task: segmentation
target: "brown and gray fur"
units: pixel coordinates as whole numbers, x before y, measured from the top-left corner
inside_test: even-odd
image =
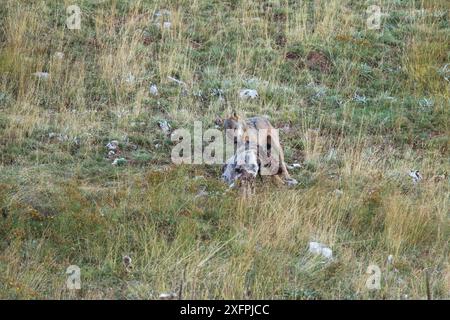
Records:
[[[286,163],[285,163],[283,150],[278,139],[271,139],[271,131],[275,129],[266,117],[260,116],[249,118],[245,120],[241,118],[234,112],[233,115],[224,120],[224,129],[227,130],[231,129],[236,131],[234,138],[236,143],[238,139],[245,139],[246,133],[249,129],[254,129],[258,130],[262,129],[266,129],[268,134],[267,146],[262,146],[258,145],[258,148],[264,148],[257,154],[261,155],[268,154],[270,158],[270,150],[276,147],[279,158],[279,171],[273,176],[276,183],[285,183],[279,176],[281,175],[285,181],[292,180],[288,171]],[[266,163],[270,162],[270,159],[260,159],[261,163]]]

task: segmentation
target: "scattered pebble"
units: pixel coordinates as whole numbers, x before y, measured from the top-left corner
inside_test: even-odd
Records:
[[[447,82],[450,82],[450,64],[447,64],[443,66],[439,71],[439,72],[442,76]]]
[[[301,164],[297,163],[294,163],[291,165],[286,166],[289,168],[287,169],[298,169],[302,167]]]
[[[48,134],[49,139],[52,140],[54,139],[58,141],[59,142],[66,142],[70,140],[75,144],[78,145],[80,145],[80,138],[78,137],[73,137],[72,139],[67,135],[59,133],[52,132]]]
[[[121,166],[126,164],[127,160],[124,158],[116,158],[112,163],[113,166]]]
[[[113,140],[109,142],[106,146],[106,147],[110,153],[111,150],[112,151],[115,153],[115,152],[119,150],[119,142],[117,140]]]
[[[430,108],[434,106],[434,101],[432,99],[428,98],[423,98],[419,100],[419,105],[424,108]]]
[[[345,193],[341,190],[337,189],[334,190],[335,195],[339,197],[343,195]]]
[[[251,89],[242,89],[241,91],[240,89],[239,95],[241,99],[256,99],[258,97],[258,93],[257,90]]]
[[[154,84],[152,84],[149,88],[150,95],[151,93],[153,96],[157,96],[158,94],[158,89],[156,85]]]
[[[392,264],[393,262],[394,257],[393,256],[391,253],[387,258],[387,260],[388,264]]]
[[[129,84],[134,84],[135,82],[135,76],[130,72],[126,78],[125,77],[125,82]]]
[[[214,122],[216,128],[224,126],[223,125],[223,119],[220,117],[216,117],[215,121]]]
[[[157,12],[155,12],[154,16],[158,18],[165,16],[167,17],[171,16],[171,12],[168,10],[164,9],[162,10],[161,10]]]
[[[171,16],[171,12],[167,10],[162,10],[160,11],[159,11],[154,14],[155,22],[154,24],[159,27],[161,26],[161,21],[163,21],[162,23],[162,27],[165,29],[170,29],[171,27],[171,23],[172,22],[168,21],[170,16]]]
[[[364,104],[368,102],[367,97],[363,95],[359,95],[359,94],[355,92],[354,97],[353,99],[358,102]]]
[[[286,180],[287,185],[291,187],[297,185],[298,183],[299,182],[295,179],[291,178],[287,179]]]
[[[280,127],[280,130],[286,133],[289,133],[291,130],[291,128],[289,124],[285,124],[281,129]]]
[[[159,297],[160,300],[173,300],[177,298],[179,296],[175,293],[171,292],[167,293],[161,293]]]
[[[126,255],[127,256],[124,256],[122,261],[123,261],[124,266],[127,272],[130,272],[132,268],[132,260],[130,256]]]
[[[60,60],[62,60],[64,57],[65,56],[63,52],[55,52],[54,57]]]
[[[309,242],[309,252],[317,255],[321,255],[326,258],[328,259],[332,259],[333,257],[332,251],[330,248],[323,244],[318,242]]]
[[[206,187],[202,187],[196,195],[195,198],[207,196],[210,194],[206,191]]]
[[[211,95],[219,98],[219,100],[224,100],[224,94],[225,94],[224,90],[218,88],[215,88],[211,89]]]
[[[157,122],[159,123],[158,124],[160,128],[163,132],[164,134],[169,135],[171,131],[171,127],[169,123],[165,120],[161,120]]]
[[[411,170],[409,173],[409,175],[412,179],[414,184],[416,184],[420,181],[422,180],[422,176],[418,170]]]
[[[50,75],[49,73],[45,72],[35,72],[37,73],[33,73],[33,75],[40,79],[44,80],[48,80],[48,79]]]

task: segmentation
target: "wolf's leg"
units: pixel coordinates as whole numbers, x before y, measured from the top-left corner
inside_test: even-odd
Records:
[[[291,179],[290,175],[287,169],[287,166],[285,162],[283,149],[279,143],[274,141],[274,147],[277,149],[279,158],[279,165],[282,174],[285,179]]]
[[[273,183],[278,186],[284,185],[286,183],[282,180],[284,179],[281,179],[279,175],[272,175],[271,178]]]

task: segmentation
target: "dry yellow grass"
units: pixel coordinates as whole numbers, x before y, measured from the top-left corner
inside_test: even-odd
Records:
[[[82,30],[64,29],[65,6],[49,1],[22,2],[6,0],[0,4],[0,234],[0,298],[15,299],[157,299],[162,292],[177,292],[183,283],[182,299],[426,299],[425,272],[429,273],[432,298],[450,299],[449,232],[449,132],[449,84],[440,72],[450,60],[448,1],[382,1],[384,16],[382,31],[366,31],[366,5],[349,5],[355,1],[315,1],[314,12],[309,2],[263,1],[261,6],[249,1],[226,3],[215,1],[172,1],[170,5],[160,1],[107,1],[97,4],[81,1]],[[220,183],[220,168],[209,166],[175,166],[170,164],[170,142],[157,128],[157,120],[166,119],[176,128],[191,128],[194,120],[202,120],[205,127],[212,127],[216,116],[225,116],[234,108],[244,115],[268,114],[277,127],[289,127],[281,136],[289,163],[301,162],[303,166],[292,173],[300,183],[295,189],[258,183],[258,195],[246,201]],[[105,143],[117,138],[129,162],[124,167],[113,167],[106,159]],[[73,264],[81,267],[82,290],[78,293],[66,289],[66,268]],[[307,252],[309,241],[322,242],[332,249],[334,258],[331,262]],[[367,290],[367,268],[374,263],[381,268],[381,290]],[[259,99],[243,101],[239,98],[239,88],[258,88]],[[133,270],[127,273],[121,260],[125,254],[133,257]],[[407,174],[416,168],[425,178],[415,185]],[[323,66],[309,61],[310,53],[321,58]],[[36,72],[49,72],[47,81],[31,75]],[[158,85],[159,94],[156,98],[149,91],[150,84]],[[213,95],[213,89],[223,89],[225,100]],[[168,77],[179,79],[187,86],[174,83]],[[171,16],[155,17],[166,9]],[[197,196],[204,187],[209,195]],[[55,56],[56,51],[65,53],[62,59]],[[171,21],[170,28],[164,28],[164,21]]]

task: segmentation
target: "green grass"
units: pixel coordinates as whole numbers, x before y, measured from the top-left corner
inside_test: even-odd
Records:
[[[441,70],[450,62],[449,4],[444,0],[422,2],[386,0],[379,3],[384,14],[380,31],[366,29],[366,3],[359,1],[279,1],[188,1],[78,1],[83,14],[81,31],[65,29],[65,5],[52,1],[19,2],[6,0],[0,3],[0,299],[157,299],[161,293],[177,292],[183,283],[182,299],[423,299],[428,296],[424,273],[429,272],[432,299],[450,299],[450,268],[449,259],[450,85]],[[167,120],[173,129],[193,127],[193,122],[201,119],[204,128],[213,128],[216,117],[227,117],[235,109],[243,116],[268,115],[273,125],[281,129],[281,139],[288,163],[302,163],[302,168],[291,171],[300,184],[294,188],[280,187],[258,180],[256,196],[246,200],[220,182],[221,166],[194,165],[174,166],[169,158],[173,143],[158,129],[158,120]],[[334,261],[328,262],[308,253],[308,241],[320,241],[333,248]],[[66,268],[77,264],[81,269],[82,291],[75,293],[66,288]],[[381,290],[368,291],[366,269],[376,263],[382,271]],[[105,145],[118,139],[126,165],[112,167]],[[171,29],[162,29],[154,15],[162,9],[170,11]],[[244,101],[238,98],[240,88],[258,89],[259,99]],[[407,172],[418,169],[425,178],[415,186]],[[133,269],[127,273],[121,259],[126,255],[133,259]],[[39,80],[31,74],[40,70],[51,73],[48,81]],[[158,86],[159,95],[155,97],[147,90],[152,83]],[[168,79],[168,75],[186,83],[186,89]],[[130,72],[136,77],[132,85],[125,83]],[[53,56],[58,50],[65,54],[61,61]],[[387,263],[387,256],[394,255],[393,264]]]

